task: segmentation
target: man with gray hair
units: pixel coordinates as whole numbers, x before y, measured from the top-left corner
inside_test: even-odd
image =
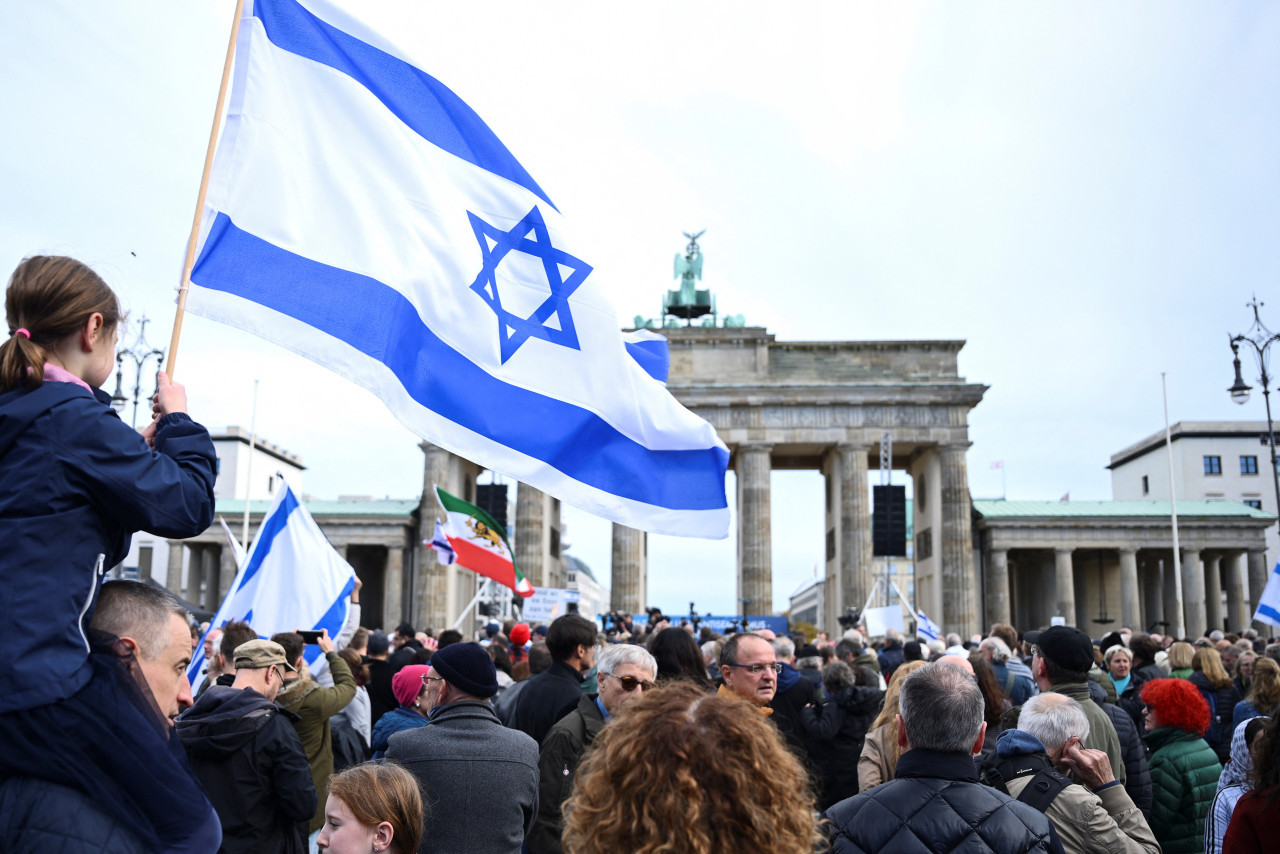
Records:
[[[992,852],[996,854],[1021,854],[1025,852],[1063,852],[1049,820],[1039,811],[979,782],[973,756],[982,750],[986,730],[983,696],[975,680],[958,668],[934,663],[915,670],[902,682],[897,719],[898,743],[903,751],[892,780],[834,805],[826,811],[833,854],[856,854],[896,850],[915,852]]]
[[[996,754],[990,761],[983,777],[989,784],[1043,810],[1052,823],[1068,854],[1102,851],[1129,854],[1158,854],[1161,849],[1145,819],[1113,772],[1107,752],[1083,747],[1090,723],[1080,704],[1065,695],[1047,692],[1030,699],[1022,708],[1018,729],[1002,731],[997,741]],[[1072,783],[1062,774],[1072,771],[1081,784]]]
[[[630,644],[611,644],[595,649],[599,694],[582,695],[576,708],[551,727],[541,745],[539,760],[539,806],[534,825],[524,842],[529,854],[558,854],[562,851],[561,836],[563,829],[562,805],[569,797],[577,767],[583,755],[601,729],[628,703],[641,697],[653,687],[657,674],[657,662],[645,648]]]

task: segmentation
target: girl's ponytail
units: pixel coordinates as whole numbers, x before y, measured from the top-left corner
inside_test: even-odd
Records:
[[[88,266],[72,258],[60,256],[33,256],[23,260],[11,276],[5,299],[6,318],[11,337],[0,345],[0,393],[23,387],[35,390],[41,383],[48,349],[55,347],[63,338],[80,331],[94,312],[102,313],[105,331],[115,329],[122,316],[118,299],[108,285]]]

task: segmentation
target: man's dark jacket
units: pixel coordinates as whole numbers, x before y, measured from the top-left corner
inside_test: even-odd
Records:
[[[317,796],[307,758],[293,722],[297,716],[279,707],[254,690],[214,686],[176,720],[176,732],[186,750],[192,766],[221,819],[223,830],[222,852],[306,852],[306,825],[316,810]]]
[[[370,707],[371,727],[376,725],[383,715],[400,705],[393,692],[392,685],[393,670],[387,660],[379,659],[368,659],[369,682],[367,689],[370,701]]]
[[[1062,854],[1063,849],[1047,818],[1038,811],[978,782],[975,762],[968,754],[911,749],[899,759],[893,780],[834,805],[823,814],[830,820],[829,833],[833,854],[873,854],[878,851],[899,854],[921,854],[939,852],[1018,854],[1025,852],[1052,852]]]
[[[888,680],[896,669],[904,662],[905,657],[902,645],[896,642],[887,642],[877,656],[882,675]]]
[[[547,670],[526,680],[526,687],[522,689],[507,725],[527,734],[540,744],[555,723],[575,708],[582,693],[583,676],[571,666],[563,662],[554,662]]]
[[[778,675],[776,693],[769,705],[773,710],[771,719],[782,733],[793,753],[804,762],[809,763],[809,742],[801,712],[807,706],[818,702],[819,696],[817,687],[794,667],[784,662]]]
[[[1124,786],[1131,799],[1146,818],[1150,817],[1153,795],[1152,784],[1146,751],[1139,729],[1126,711],[1117,705],[1105,702],[1105,688],[1090,679],[1088,683],[1089,696],[1108,716],[1115,728],[1119,739],[1126,776]],[[1071,689],[1055,688],[1061,692],[1078,700],[1078,693],[1074,695]]]
[[[525,840],[526,849],[531,854],[558,854],[562,851],[561,836],[563,829],[562,805],[569,797],[577,767],[588,747],[606,723],[596,701],[596,695],[582,695],[577,707],[553,726],[542,743],[539,756],[539,809],[533,828]]]
[[[820,775],[820,808],[825,808],[858,793],[857,768],[867,731],[882,707],[884,693],[876,687],[851,685],[825,698],[820,706],[802,711],[813,761]]]

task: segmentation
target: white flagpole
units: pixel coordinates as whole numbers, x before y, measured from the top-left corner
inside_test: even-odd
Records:
[[[1185,636],[1185,620],[1183,602],[1183,588],[1180,564],[1180,550],[1176,498],[1174,466],[1168,410],[1166,373],[1162,372],[1162,390],[1164,405],[1165,431],[1169,470],[1174,572],[1176,613],[1171,621],[1166,613],[1166,620],[1171,623],[1176,637],[1180,639]]]

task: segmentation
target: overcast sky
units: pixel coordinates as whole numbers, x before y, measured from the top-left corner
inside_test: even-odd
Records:
[[[578,229],[622,321],[656,314],[685,230],[706,229],[704,280],[722,307],[787,340],[966,339],[960,373],[991,388],[970,419],[969,480],[974,497],[999,497],[1003,459],[1010,499],[1110,498],[1109,454],[1162,428],[1160,372],[1168,372],[1172,420],[1263,419],[1262,401],[1236,408],[1224,393],[1232,378],[1227,333],[1247,329],[1251,293],[1268,302],[1263,315],[1280,329],[1280,299],[1273,301],[1280,249],[1280,8],[1262,3],[709,3],[543,4],[377,4],[404,44],[484,118]],[[28,253],[69,253],[95,266],[120,294],[135,319],[149,316],[148,341],[165,347],[234,5],[230,0],[42,2],[0,5],[0,265],[6,272]],[[304,457],[309,495],[419,495],[422,459],[415,438],[360,388],[265,342],[195,316],[184,325],[177,372],[197,418],[212,427],[249,423],[254,378],[260,379],[259,434]],[[734,541],[651,540],[650,601],[668,610],[734,611]],[[822,486],[818,473],[774,474],[774,595],[778,609],[823,559]],[[572,549],[608,583],[609,524],[570,508],[565,516]]]

